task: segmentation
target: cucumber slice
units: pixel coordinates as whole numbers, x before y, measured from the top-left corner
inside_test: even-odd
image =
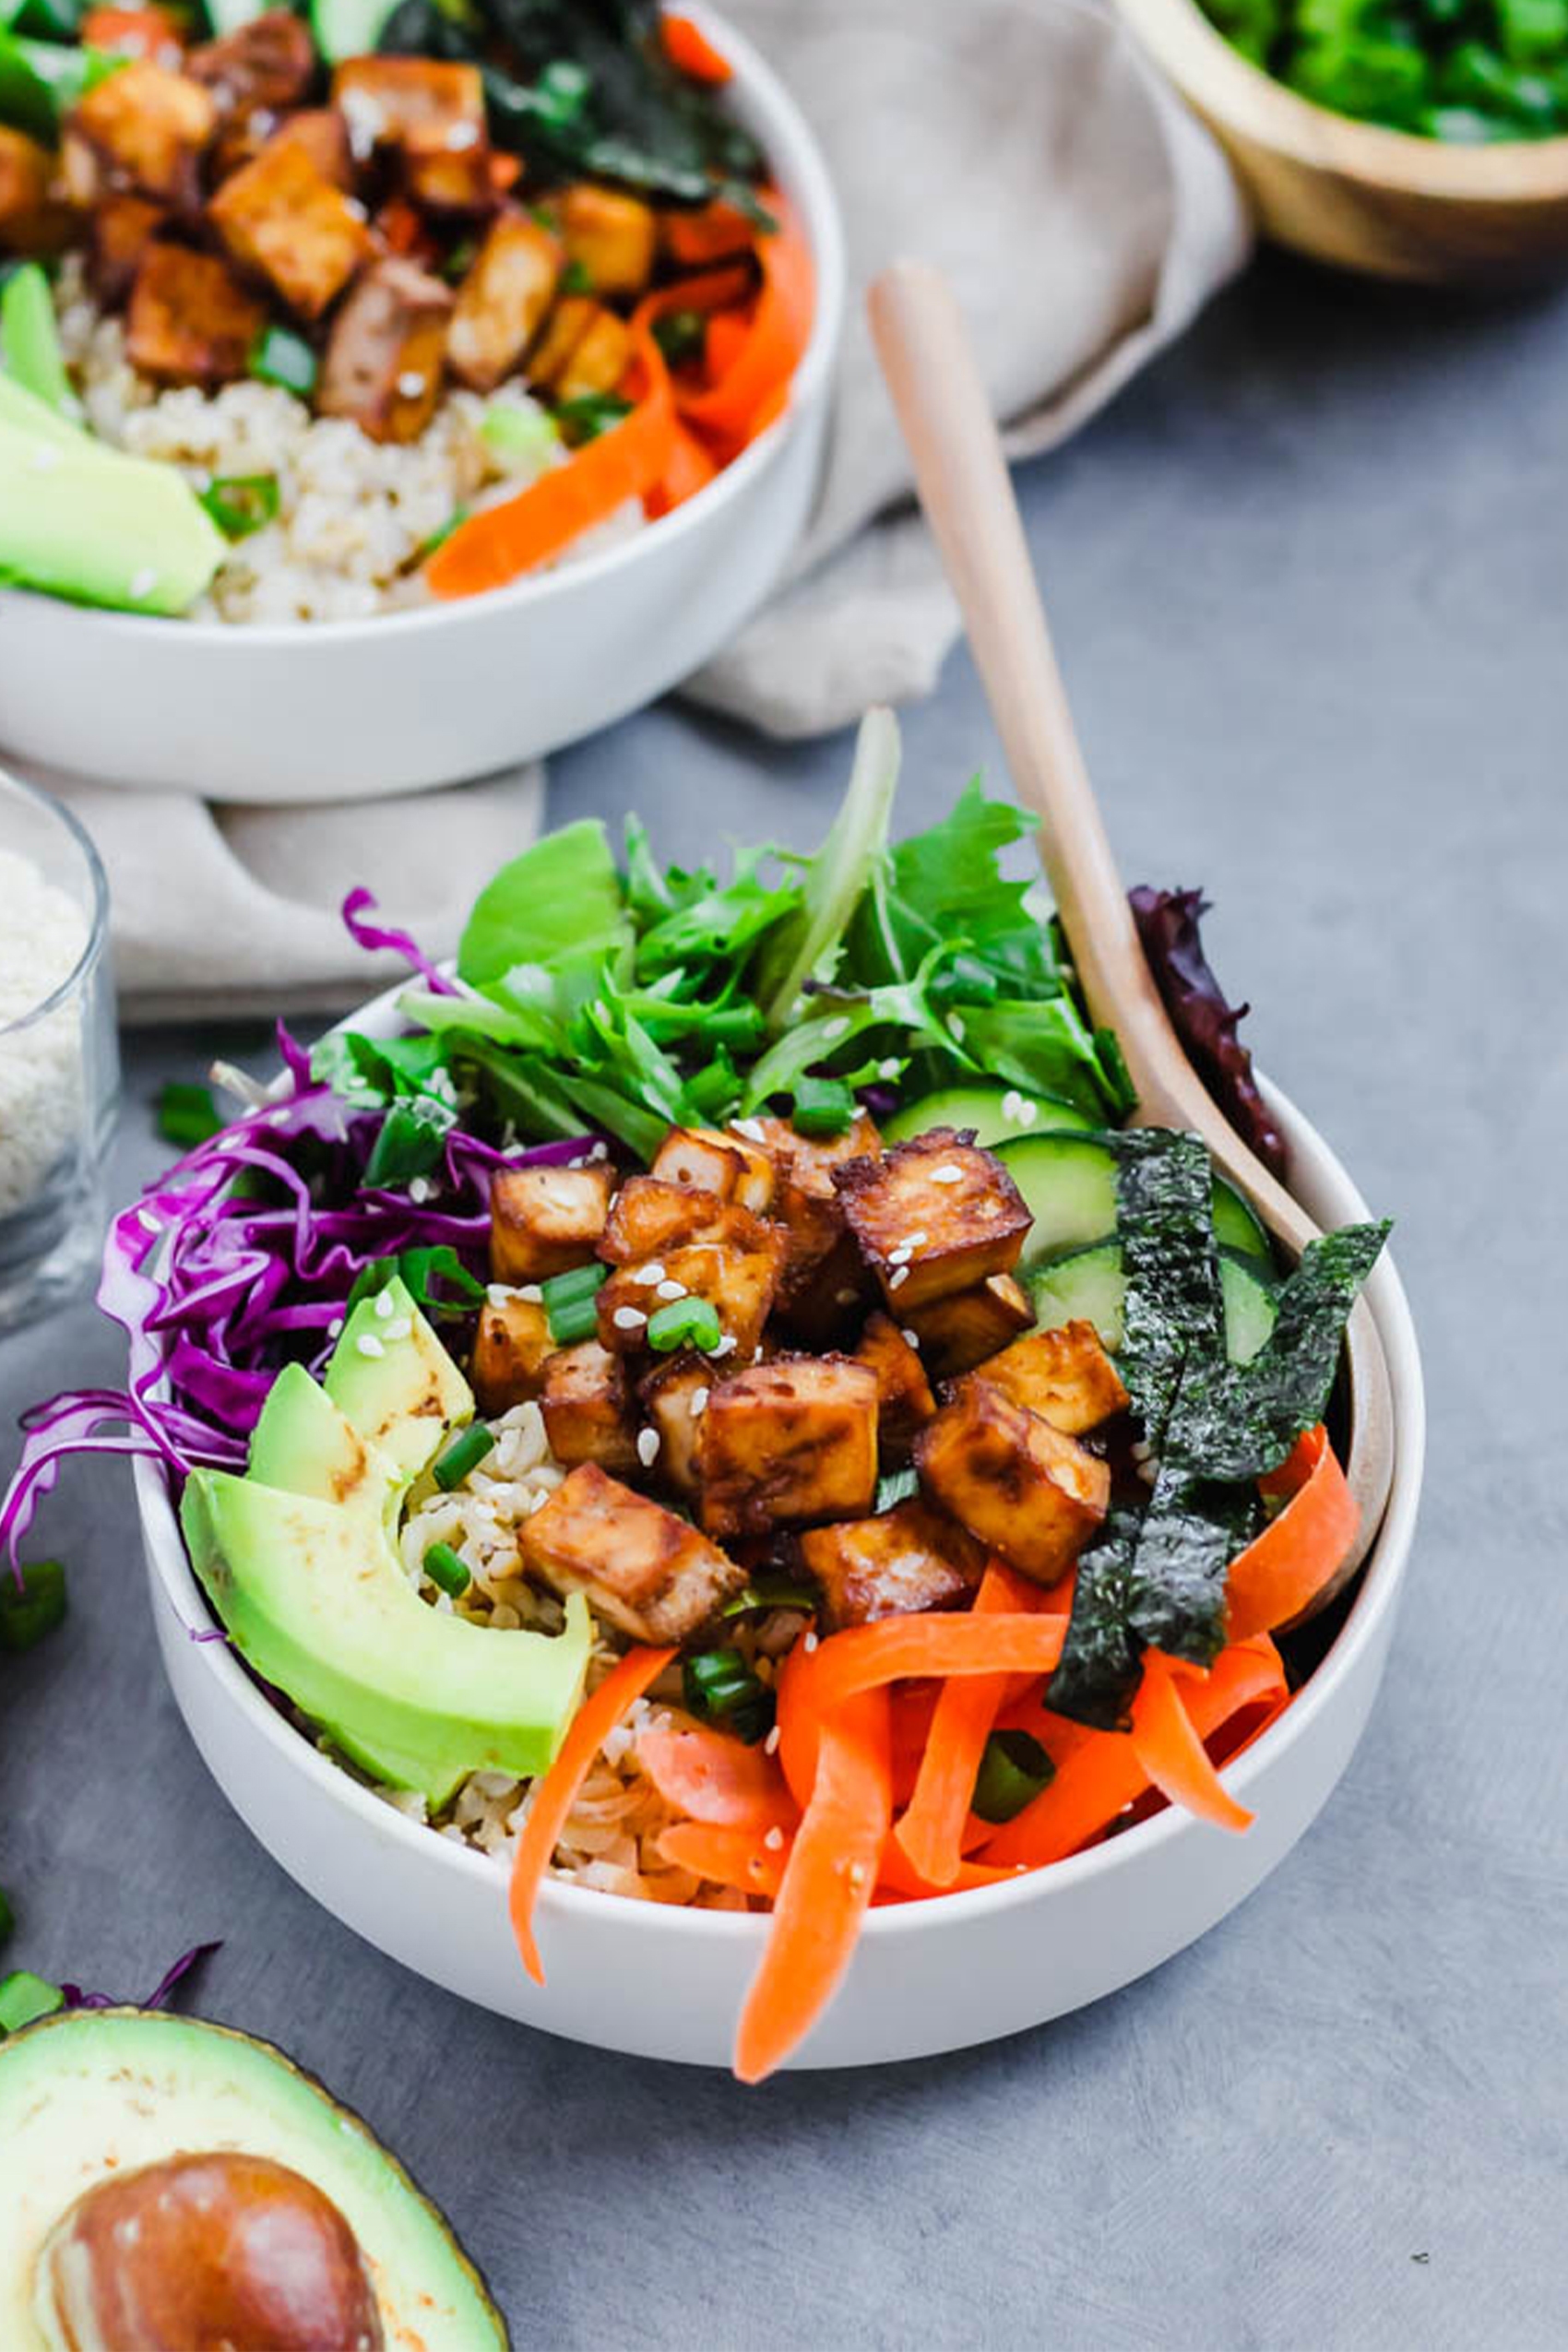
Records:
[[[1216,1241],[1223,1248],[1230,1248],[1248,1259],[1255,1260],[1272,1274],[1275,1266],[1273,1249],[1265,1231],[1249,1203],[1226,1179],[1217,1174],[1214,1181],[1213,1220]]]
[[[327,63],[336,65],[350,58],[374,53],[398,0],[311,0],[310,20],[318,51]]]
[[[1077,1319],[1092,1322],[1108,1351],[1116,1352],[1122,1344],[1125,1283],[1120,1242],[1107,1237],[1062,1256],[1037,1273],[1030,1287],[1039,1327],[1053,1328]],[[1245,1364],[1256,1355],[1272,1330],[1278,1312],[1274,1292],[1250,1261],[1224,1248],[1220,1253],[1220,1277],[1228,1356],[1233,1363]]]
[[[1277,1314],[1277,1300],[1269,1284],[1261,1278],[1253,1261],[1224,1247],[1220,1252],[1220,1277],[1227,1354],[1232,1364],[1246,1364],[1255,1357],[1272,1332]]]
[[[882,1128],[887,1141],[896,1143],[918,1135],[935,1126],[948,1126],[956,1130],[974,1129],[979,1146],[985,1147],[1040,1132],[1096,1132],[1096,1123],[1075,1106],[1060,1099],[1045,1095],[1024,1096],[1018,1089],[985,1084],[940,1090],[899,1110]]]
[[[1052,1329],[1077,1319],[1091,1322],[1107,1349],[1113,1353],[1121,1348],[1125,1282],[1120,1242],[1107,1238],[1060,1258],[1036,1275],[1031,1287],[1038,1325]]]
[[[1087,1244],[1114,1231],[1117,1220],[1117,1164],[1113,1147],[1100,1135],[1064,1133],[1029,1135],[998,1146],[995,1152],[1017,1187],[1035,1222],[1025,1242],[1023,1265],[1037,1265],[1045,1258]]]

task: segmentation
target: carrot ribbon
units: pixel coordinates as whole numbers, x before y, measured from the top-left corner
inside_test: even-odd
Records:
[[[722,86],[732,78],[733,67],[693,19],[683,15],[666,13],[661,19],[662,46],[670,64],[687,77],[708,86]]]
[[[1230,1565],[1228,1579],[1227,1640],[1234,1642],[1289,1623],[1331,1579],[1355,1536],[1360,1515],[1343,1471],[1321,1424],[1303,1435],[1281,1467],[1260,1482],[1265,1495],[1288,1495],[1286,1505]]]
[[[951,1887],[957,1880],[962,1863],[962,1838],[983,1752],[997,1715],[1008,1696],[1011,1676],[1001,1673],[946,1681],[938,1698],[911,1799],[894,1834],[914,1874],[929,1888]],[[976,1617],[1030,1612],[1040,1601],[1039,1590],[998,1561],[988,1566],[972,1605]]]

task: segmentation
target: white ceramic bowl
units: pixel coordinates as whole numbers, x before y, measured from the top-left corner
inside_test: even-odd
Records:
[[[687,676],[724,643],[777,583],[807,519],[818,481],[844,296],[844,249],[837,204],[820,150],[792,100],[750,44],[719,16],[693,9],[736,69],[731,93],[736,115],[758,137],[777,179],[802,219],[816,264],[816,314],[786,412],[742,456],[686,505],[609,551],[471,600],[359,622],[288,626],[201,624],[97,612],[26,591],[0,591],[0,740],[13,758],[107,783],[185,791],[221,801],[282,803],[378,796],[471,778],[555,749],[643,706]]]
[[[1313,1822],[1347,1766],[1379,1688],[1415,1526],[1424,1449],[1424,1404],[1418,1347],[1403,1289],[1385,1258],[1368,1289],[1390,1364],[1396,1455],[1387,1515],[1348,1621],[1324,1664],[1281,1718],[1224,1774],[1257,1817],[1240,1837],[1169,1810],[1093,1850],[1004,1885],[873,1911],[838,1997],[791,2063],[817,2068],[911,2059],[1000,2037],[1087,2003],[1148,1971],[1203,1934],[1255,1888]],[[159,1642],[175,1700],[207,1764],[236,1811],[283,1869],[347,1925],[414,1971],[489,2009],[564,2037],[634,2054],[718,2066],[729,2064],[735,2022],[767,1929],[763,1917],[682,1910],[546,1883],[536,1921],[549,1983],[540,1990],[523,1972],[507,1920],[505,1875],[493,1862],[402,1817],[325,1758],[266,1702],[226,1645],[189,1638],[211,1621],[159,1470],[137,1463],[137,1496]],[[1294,1189],[1319,1221],[1336,1225],[1368,1214],[1348,1175],[1288,1100],[1270,1093],[1291,1150]],[[388,998],[358,1026],[392,1027]]]

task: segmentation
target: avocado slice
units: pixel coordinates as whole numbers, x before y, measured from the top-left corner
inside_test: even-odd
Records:
[[[0,344],[6,374],[48,407],[67,419],[80,412],[65,367],[48,278],[37,263],[28,261],[15,267],[0,287]]]
[[[446,2222],[362,2120],[273,2047],[221,2026],[161,2013],[112,2009],[70,2011],[39,2022],[0,2044],[0,2146],[6,2150],[7,2192],[0,2203],[0,2341],[8,2352],[56,2352],[61,2339],[36,2288],[38,2254],[49,2234],[79,2196],[102,2180],[193,2152],[241,2151],[289,2166],[328,2197],[352,2230],[375,2291],[388,2352],[508,2352],[508,2330]]]
[[[485,1628],[420,1600],[396,1550],[397,1512],[410,1483],[438,1453],[453,1419],[470,1419],[474,1403],[468,1384],[398,1279],[349,1317],[321,1387],[297,1364],[278,1376],[254,1431],[246,1476],[198,1469],[187,1480],[180,1513],[191,1560],[219,1616],[242,1655],[378,1781],[420,1791],[434,1808],[471,1772],[485,1769],[527,1778],[547,1768],[580,1698],[592,1636],[586,1601],[572,1598],[562,1634]]]
[[[226,552],[225,541],[176,467],[132,457],[65,425],[55,410],[10,379],[0,380],[0,579],[90,604],[164,615],[183,614],[208,586]]]

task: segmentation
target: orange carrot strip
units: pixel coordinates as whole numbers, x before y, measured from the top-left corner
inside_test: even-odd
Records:
[[[488,174],[492,189],[498,195],[506,194],[516,185],[521,175],[522,167],[520,158],[511,153],[493,152],[489,159]]]
[[[1185,1705],[1173,1661],[1151,1648],[1144,1655],[1142,1677],[1132,1705],[1131,1741],[1145,1776],[1171,1802],[1217,1825],[1238,1833],[1249,1827],[1254,1817],[1225,1790]]]
[[[1289,1622],[1328,1581],[1347,1553],[1359,1524],[1359,1508],[1321,1424],[1302,1437],[1282,1467],[1260,1483],[1265,1493],[1289,1493],[1287,1504],[1231,1564],[1228,1579],[1227,1640],[1234,1642]]]
[[[790,1828],[799,1815],[778,1764],[759,1749],[749,1747],[735,1738],[700,1725],[649,1728],[638,1738],[637,1761],[662,1798],[674,1810],[697,1823],[762,1834],[776,1824]]]
[[[660,237],[664,252],[677,267],[702,268],[728,256],[751,254],[755,232],[753,224],[738,208],[719,198],[695,210],[667,211],[661,216]]]
[[[732,78],[733,68],[694,20],[682,15],[666,13],[661,19],[662,46],[670,64],[687,77],[708,86],[721,86]]]
[[[745,345],[750,332],[750,320],[738,310],[727,310],[715,315],[705,340],[704,363],[709,384],[721,380],[735,363]]]
[[[644,389],[632,411],[508,500],[473,515],[447,537],[424,567],[428,585],[436,598],[455,599],[502,587],[556,557],[587,529],[603,521],[631,498],[640,499],[662,479],[671,462],[674,421],[668,371],[651,331],[634,324]]]
[[[651,325],[657,318],[687,310],[707,315],[727,312],[752,300],[756,287],[748,257],[740,260],[698,270],[695,274],[677,279],[647,294],[634,312],[633,326]]]
[[[695,437],[677,424],[674,434],[670,463],[662,478],[645,496],[645,509],[650,519],[658,519],[687,501],[714,480],[719,469]]]
[[[998,1828],[979,1851],[987,1864],[1040,1866],[1074,1853],[1103,1831],[1143,1794],[1149,1781],[1130,1738],[1118,1732],[1093,1732],[1040,1708],[1024,1725],[1043,1740],[1056,1765],[1054,1779],[1014,1821]],[[1181,1681],[1180,1698],[1200,1739],[1213,1737],[1239,1712],[1263,1703],[1282,1705],[1288,1695],[1282,1664],[1273,1644],[1264,1636],[1227,1646],[1205,1681]]]
[[[810,334],[814,295],[814,272],[809,244],[790,208],[771,190],[763,198],[778,220],[777,231],[757,235],[754,247],[762,268],[762,283],[745,341],[719,379],[699,391],[677,386],[675,400],[684,422],[708,440],[721,457],[732,456],[753,436],[758,411],[792,375]]]
[[[657,1842],[661,1856],[674,1866],[717,1884],[771,1899],[776,1895],[793,1844],[792,1835],[781,1829],[777,1848],[766,1846],[766,1833],[747,1825],[731,1825],[692,1820],[675,1823],[661,1833]]]
[[[510,1883],[508,1911],[525,1968],[539,1985],[546,1981],[531,1925],[535,1901],[564,1823],[582,1784],[608,1733],[676,1655],[675,1649],[637,1647],[628,1652],[579,1707],[547,1773],[536,1783],[529,1813],[518,1839]]]
[[[1012,1681],[1008,1675],[994,1674],[947,1681],[939,1696],[913,1795],[894,1834],[915,1874],[933,1887],[951,1886],[957,1879],[962,1860],[961,1843],[984,1747]],[[973,1604],[973,1614],[1030,1613],[1041,1597],[1039,1590],[998,1561],[989,1563]]]
[[[815,1782],[779,1885],[764,1957],[746,1996],[737,2033],[734,2065],[739,2079],[753,2084],[774,2071],[805,2037],[829,2002],[849,1962],[871,1898],[891,1817],[887,1693],[877,1690],[852,1699],[821,1722]]]

